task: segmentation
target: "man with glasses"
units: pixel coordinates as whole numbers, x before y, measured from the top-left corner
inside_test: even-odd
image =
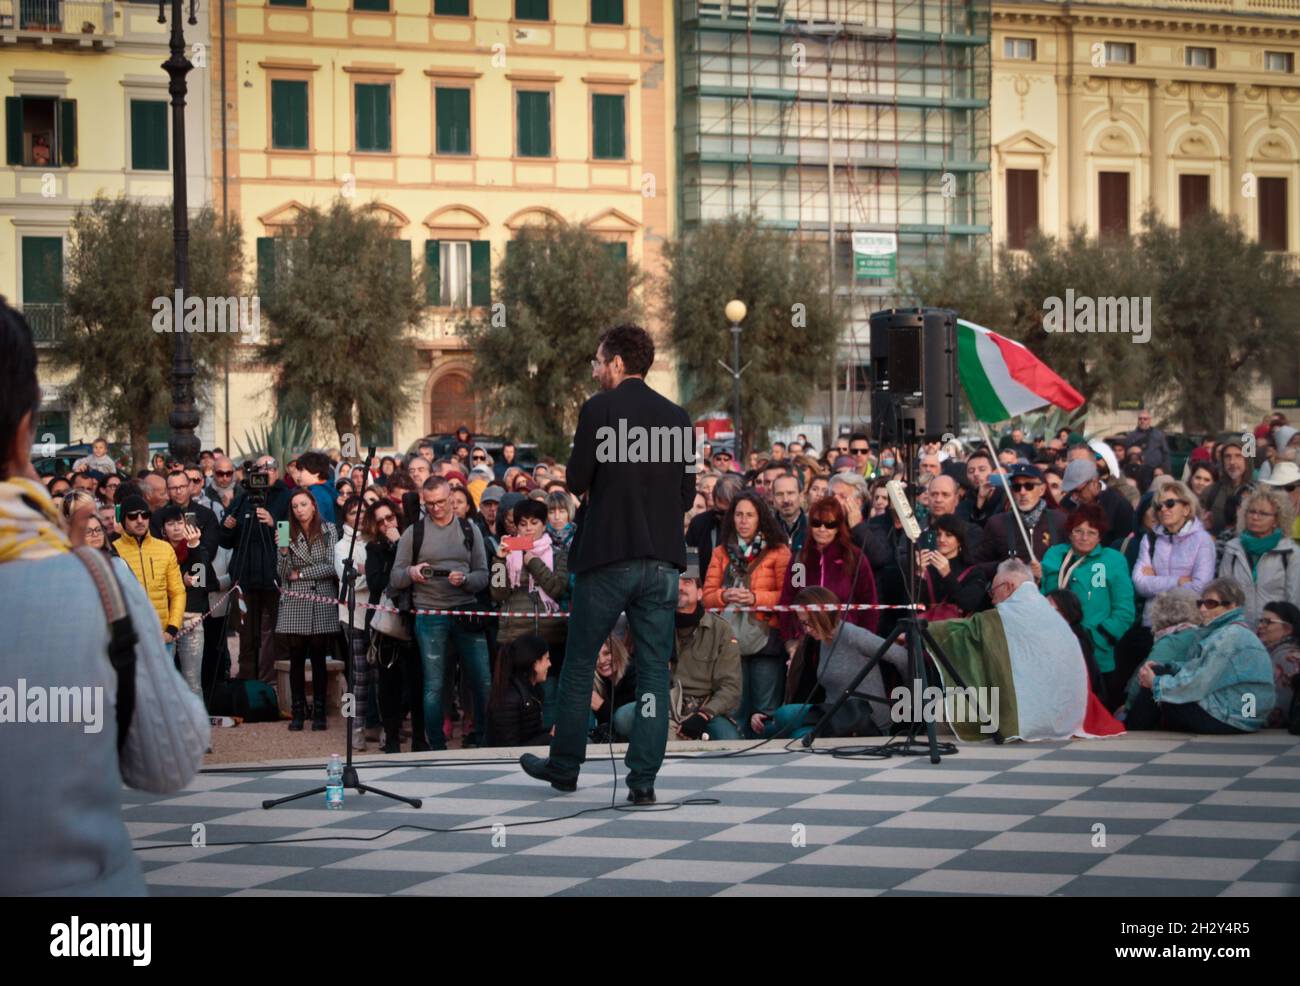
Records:
[[[1034,465],[1019,462],[1007,470],[1014,510],[1018,512],[1032,544],[1026,546],[1021,527],[1008,509],[989,518],[983,529],[983,538],[974,555],[984,571],[991,577],[999,561],[1013,556],[1030,565],[1035,581],[1042,579],[1041,560],[1049,548],[1065,541],[1063,512],[1048,508],[1044,496],[1046,485],[1041,471]]]
[[[1005,559],[998,567],[988,594],[995,608],[965,618],[933,622],[928,628],[967,686],[978,689],[986,706],[992,706],[997,733],[1005,739],[1060,740],[1082,734],[1089,693],[1087,669],[1078,641],[1065,620],[1035,586],[1030,568],[1018,559]],[[986,725],[982,731],[975,715],[968,713],[963,720],[951,723],[958,736],[967,740],[987,740],[994,737]],[[1106,732],[1121,732],[1123,727],[1105,715]],[[1089,716],[1089,731],[1095,731],[1094,718]]]
[[[267,489],[260,493],[245,489],[233,499],[220,526],[220,547],[232,549],[228,570],[233,583],[237,584],[245,613],[240,623],[239,676],[242,680],[257,680],[274,685],[276,681],[275,663],[277,656],[274,633],[278,614],[276,524],[288,518],[291,492],[280,476],[279,462],[271,455],[263,455],[256,460],[252,471],[266,475]]]
[[[243,494],[243,487],[236,479],[235,465],[227,456],[219,455],[214,458],[212,478],[206,489],[207,501],[220,522],[224,522],[226,512],[235,499]]]
[[[855,471],[864,476],[870,476],[874,470],[874,462],[868,437],[860,433],[853,433],[849,439],[849,455],[853,458],[855,465]]]
[[[1166,436],[1161,430],[1153,427],[1151,411],[1141,409],[1138,413],[1136,429],[1124,436],[1125,447],[1139,446],[1141,450],[1141,461],[1144,466],[1153,470],[1158,468],[1167,473],[1171,470],[1171,457]]]
[[[724,474],[734,472],[733,456],[731,452],[723,447],[713,452],[711,461],[713,469]]]
[[[486,549],[478,527],[455,516],[451,504],[451,489],[447,479],[435,475],[426,480],[420,493],[425,514],[401,535],[389,583],[394,590],[413,587],[412,602],[417,609],[442,610],[477,609],[476,595],[488,587],[489,573]],[[484,742],[491,675],[487,645],[480,620],[461,616],[416,614],[414,636],[424,670],[423,705],[425,729],[431,750],[446,750],[446,738],[443,732],[443,690],[449,640],[453,640],[471,684],[474,706],[473,732],[463,742],[467,747]]]
[[[1242,444],[1239,440],[1231,440],[1222,444],[1219,449],[1220,480],[1202,492],[1200,503],[1210,515],[1209,528],[1217,537],[1235,531],[1239,506],[1245,495],[1254,490],[1250,461],[1245,457]]]
[[[849,454],[850,446],[849,435],[843,434],[837,438],[833,444],[834,455],[837,457]]]
[[[592,370],[602,389],[581,407],[566,475],[570,491],[586,498],[579,512],[568,567],[574,575],[571,617],[549,759],[525,753],[520,762],[524,772],[563,791],[574,791],[586,755],[592,686],[600,649],[624,611],[634,640],[637,704],[626,760],[630,802],[641,805],[655,803],[654,783],[664,757],[669,727],[669,660],[672,652],[679,573],[687,567],[681,524],[696,495],[689,462],[633,462],[626,456],[603,457],[599,454],[601,429],[631,434],[633,429],[675,428],[691,434],[692,424],[685,410],[650,388],[644,380],[656,356],[653,339],[642,326],[623,323],[603,332]]]
[[[122,521],[124,535],[116,545],[118,554],[131,570],[146,593],[157,614],[168,653],[172,653],[177,634],[182,626],[185,610],[186,590],[175,552],[165,538],[151,536],[151,511],[142,497],[133,495],[127,497],[122,505]]]
[[[220,525],[214,512],[195,499],[195,482],[187,473],[191,470],[201,477],[196,468],[188,469],[167,476],[165,483],[170,504],[180,508],[183,513],[195,513],[195,524],[201,532],[200,544],[209,559],[215,558],[220,544]],[[166,543],[167,539],[160,519],[162,514],[155,510],[150,523],[152,535]]]

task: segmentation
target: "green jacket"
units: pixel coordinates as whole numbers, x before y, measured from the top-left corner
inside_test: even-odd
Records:
[[[676,630],[677,662],[672,681],[674,721],[680,717],[681,705],[678,700],[679,689],[681,699],[706,699],[698,706],[705,712],[732,718],[740,703],[742,683],[740,650],[732,627],[717,614],[706,612],[697,627]]]
[[[1082,609],[1082,625],[1091,635],[1094,646],[1094,656],[1098,669],[1104,673],[1115,669],[1114,646],[1134,623],[1136,613],[1134,589],[1125,557],[1115,549],[1098,546],[1072,571],[1067,585],[1059,585],[1059,576],[1068,554],[1071,565],[1076,559],[1069,542],[1052,546],[1042,558],[1042,592],[1046,594],[1059,588],[1069,589],[1079,598]]]

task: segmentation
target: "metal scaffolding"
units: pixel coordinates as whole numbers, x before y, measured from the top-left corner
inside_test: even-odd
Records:
[[[853,424],[864,420],[868,404],[863,394],[868,320],[871,310],[916,302],[905,296],[907,271],[922,267],[950,244],[987,249],[990,238],[990,0],[681,0],[678,43],[680,74],[680,214],[686,226],[754,208],[766,223],[830,247],[836,301],[848,327],[841,341],[838,378],[831,389],[847,392],[827,417]],[[898,280],[855,280],[851,237],[854,231],[892,232],[898,236]]]

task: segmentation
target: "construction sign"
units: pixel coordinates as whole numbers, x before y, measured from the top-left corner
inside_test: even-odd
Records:
[[[852,237],[854,260],[854,279],[881,278],[897,278],[897,260],[898,248],[897,235],[893,233],[871,232],[853,232]]]

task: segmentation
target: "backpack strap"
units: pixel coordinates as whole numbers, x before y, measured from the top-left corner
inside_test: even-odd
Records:
[[[464,542],[464,547],[472,564],[473,530],[470,521],[465,518],[458,518],[462,533]]]
[[[135,648],[138,638],[134,628],[124,594],[108,559],[96,550],[82,546],[73,552],[88,570],[99,594],[102,607],[110,629],[109,660],[117,675],[117,747],[120,754],[125,744],[133,716],[135,701]]]

